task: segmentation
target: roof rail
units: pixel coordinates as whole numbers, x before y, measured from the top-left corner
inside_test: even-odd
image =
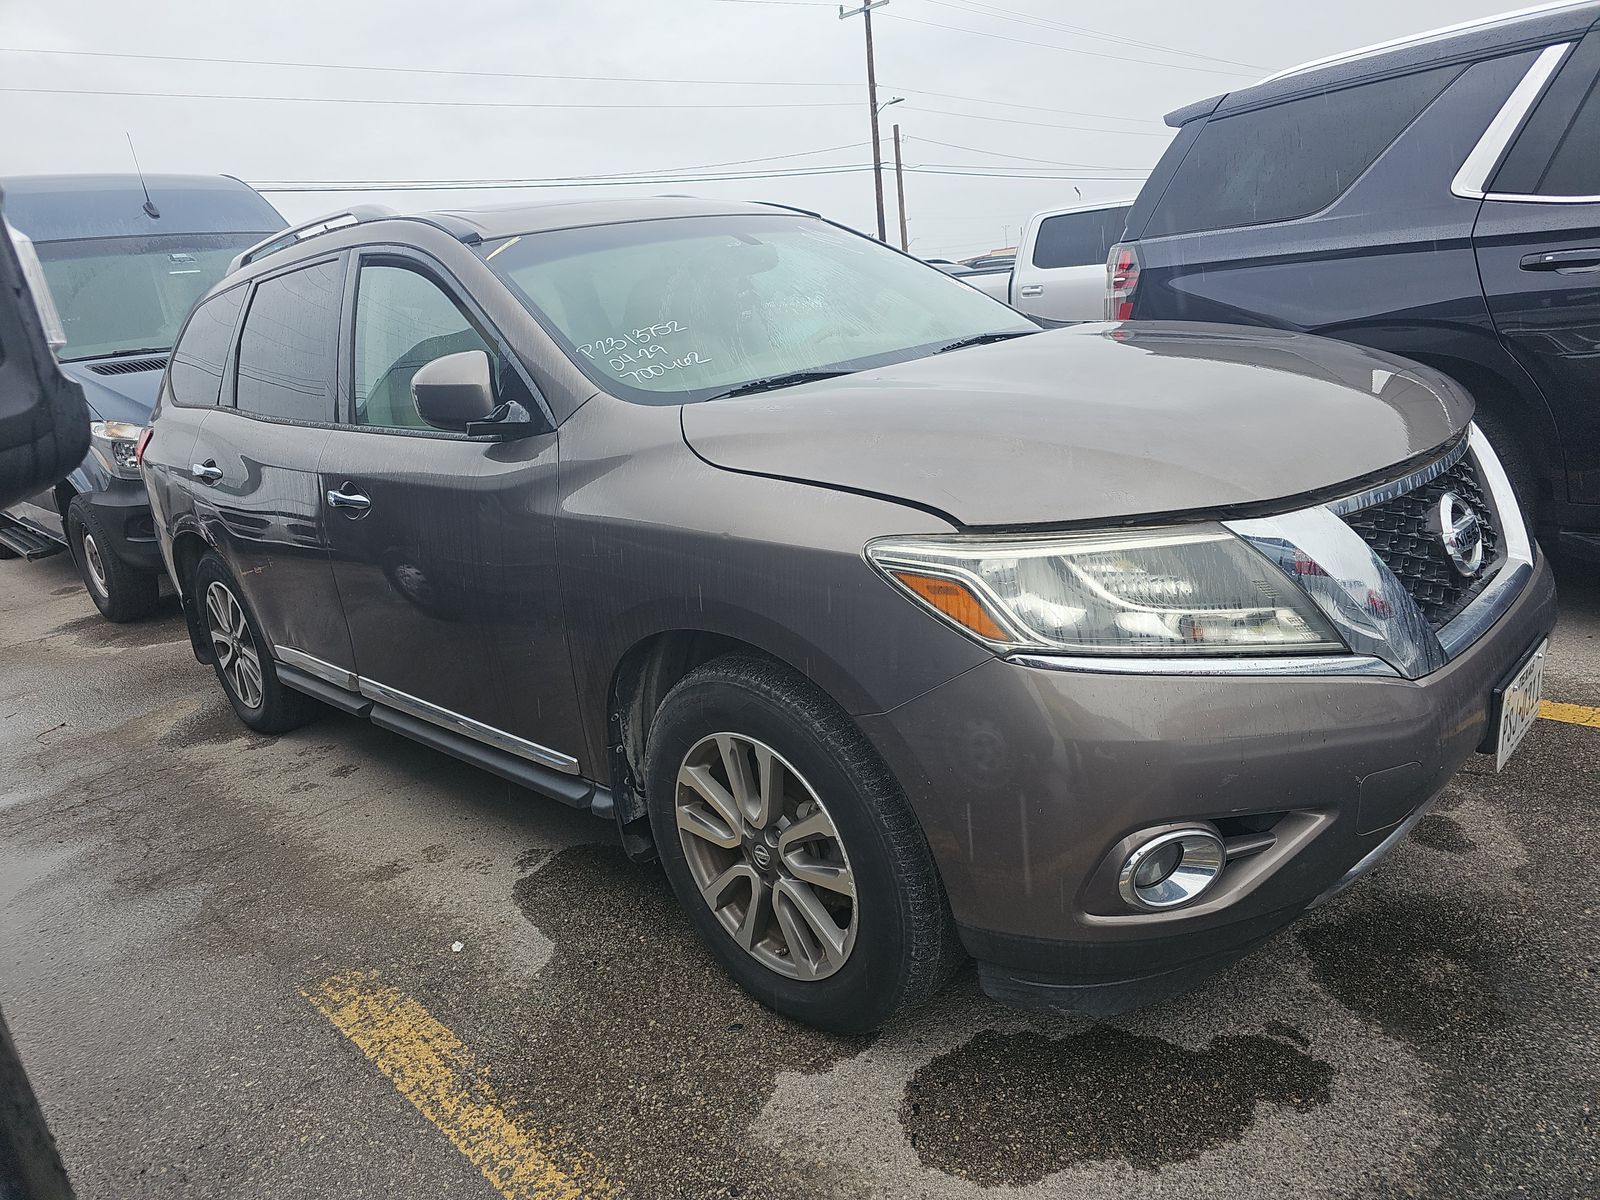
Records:
[[[231,261],[227,273],[231,274],[259,259],[313,237],[339,229],[370,221],[398,218],[400,214],[385,205],[362,205],[352,207],[345,211],[320,217],[274,234],[244,250]]]

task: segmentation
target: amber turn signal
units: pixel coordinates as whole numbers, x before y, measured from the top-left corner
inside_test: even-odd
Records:
[[[955,622],[983,639],[994,642],[1007,642],[1012,640],[1002,627],[994,620],[978,598],[964,585],[957,581],[905,571],[895,570],[894,577],[922,600]]]

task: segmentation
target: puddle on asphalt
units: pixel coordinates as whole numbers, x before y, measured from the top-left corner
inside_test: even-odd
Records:
[[[1334,1069],[1288,1042],[1255,1034],[1218,1037],[1201,1052],[1104,1025],[1073,1036],[1055,1039],[1033,1031],[981,1031],[963,1045],[930,1061],[911,1076],[900,1111],[901,1123],[922,1164],[985,1186],[1035,1183],[1049,1174],[1088,1161],[1122,1161],[1147,1170],[1194,1158],[1212,1147],[1240,1140],[1262,1102],[1306,1111],[1328,1103]]]
[[[612,845],[585,845],[561,851],[515,886],[515,900],[531,922],[556,945],[555,955],[529,990],[513,1061],[496,1066],[497,1083],[537,1120],[572,1135],[640,1196],[832,1196],[849,1190],[814,1163],[803,1168],[772,1151],[753,1128],[781,1071],[821,1072],[870,1045],[870,1039],[827,1035],[776,1016],[738,988],[700,946],[658,867],[632,864]]]
[[[1413,841],[1432,848],[1454,854],[1466,854],[1476,849],[1476,843],[1469,838],[1459,821],[1453,817],[1440,813],[1430,813],[1422,818],[1409,835]]]

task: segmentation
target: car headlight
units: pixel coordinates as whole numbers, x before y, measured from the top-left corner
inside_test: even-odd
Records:
[[[110,473],[123,478],[136,479],[141,477],[137,454],[137,441],[145,427],[133,423],[117,421],[93,421],[90,426],[92,450]]]
[[[1036,536],[959,536],[877,540],[865,549],[869,560],[908,594],[973,637],[1003,652],[1017,650],[1106,655],[1191,655],[1342,652],[1347,648],[1309,596],[1277,567],[1219,524],[1186,527]]]

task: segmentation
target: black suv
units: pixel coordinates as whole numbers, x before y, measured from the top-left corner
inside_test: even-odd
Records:
[[[1567,552],[1600,559],[1600,27],[1600,4],[1592,0],[1476,23],[1304,66],[1168,115],[1179,132],[1142,190],[1108,263],[1107,317],[1267,324],[1339,338],[1416,359],[1453,377],[1476,397],[1479,424],[1495,443],[1532,520]]]

